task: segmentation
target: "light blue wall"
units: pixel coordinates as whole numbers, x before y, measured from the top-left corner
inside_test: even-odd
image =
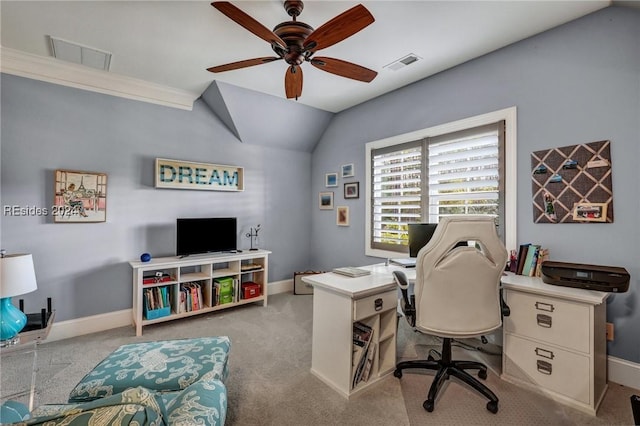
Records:
[[[616,340],[609,344],[609,354],[640,363],[640,261],[640,229],[638,225],[640,192],[638,173],[640,159],[640,10],[624,8],[609,8],[558,28],[518,43],[345,111],[337,115],[314,151],[312,189],[315,194],[324,190],[324,173],[340,170],[340,165],[355,162],[356,178],[342,181],[335,191],[335,204],[350,206],[352,225],[347,228],[335,226],[335,211],[312,209],[312,267],[322,269],[379,262],[379,259],[364,256],[365,199],[343,200],[342,183],[358,180],[364,192],[365,143],[513,106],[517,107],[518,168],[517,233],[519,242],[538,242],[549,248],[553,260],[625,267],[633,275],[629,292],[612,296],[608,303],[608,320],[614,322]],[[611,140],[615,219],[613,224],[533,224],[531,200],[530,152],[554,147],[585,143],[605,139]]]
[[[158,256],[175,254],[175,219],[179,217],[238,216],[239,247],[249,247],[249,240],[244,236],[250,226],[262,225],[260,246],[274,251],[270,261],[270,282],[290,278],[295,270],[305,270],[309,256],[309,223],[310,153],[240,143],[200,100],[195,103],[193,111],[183,111],[64,87],[2,74],[1,205],[50,207],[53,201],[53,175],[55,168],[104,172],[108,174],[107,222],[92,224],[54,224],[51,217],[1,217],[1,246],[11,252],[33,253],[39,290],[25,297],[28,311],[36,312],[45,305],[46,296],[53,297],[58,321],[132,308],[131,261],[138,259],[143,251]],[[153,188],[154,162],[155,157],[243,166],[245,171],[245,191],[235,193],[210,191],[162,190]]]

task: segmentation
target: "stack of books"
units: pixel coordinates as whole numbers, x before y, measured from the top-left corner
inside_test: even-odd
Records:
[[[358,321],[353,324],[353,344],[352,367],[352,389],[360,382],[366,382],[370,376],[373,362],[376,350],[376,344],[372,342],[374,330],[365,323]]]
[[[549,250],[540,246],[542,245],[527,243],[520,245],[517,256],[513,250],[510,257],[510,271],[520,275],[535,277],[541,277],[541,268],[542,262],[549,260]]]

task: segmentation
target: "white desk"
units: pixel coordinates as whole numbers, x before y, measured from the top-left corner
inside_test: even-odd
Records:
[[[301,279],[314,286],[314,296],[312,350],[312,363],[311,372],[331,387],[347,398],[363,390],[393,372],[396,362],[397,287],[391,273],[394,268],[389,268],[382,265],[374,265],[362,268],[373,271],[370,275],[354,278],[343,276],[332,272],[306,276]],[[358,320],[373,328],[373,336],[370,344],[377,345],[370,376],[367,381],[352,385],[355,369],[352,364],[353,340],[353,324]]]
[[[545,284],[540,278],[527,277],[506,273],[502,280],[505,300],[511,311],[510,316],[504,318],[503,335],[502,379],[547,395],[555,400],[594,415],[606,392],[606,335],[605,330],[607,293]],[[392,275],[393,270],[402,270],[410,281],[415,280],[416,269],[380,265],[361,267],[372,271],[372,275],[356,278],[350,278],[333,273],[305,276],[302,280],[314,286],[314,297],[312,363],[311,372],[347,398],[394,371],[396,360],[396,327],[397,287]],[[364,321],[374,328],[379,349],[371,379],[352,388],[352,326],[355,321]],[[382,309],[375,311],[375,300],[382,301]]]

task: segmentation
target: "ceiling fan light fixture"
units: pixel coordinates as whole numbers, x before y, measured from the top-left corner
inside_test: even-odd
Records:
[[[424,59],[415,54],[411,53],[404,56],[382,67],[388,69],[393,71],[397,71],[418,61]]]

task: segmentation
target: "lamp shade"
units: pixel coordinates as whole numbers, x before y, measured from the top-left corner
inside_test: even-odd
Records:
[[[33,259],[31,254],[11,254],[4,257],[0,258],[0,298],[4,298],[16,296],[28,293],[37,290],[37,285]]]

